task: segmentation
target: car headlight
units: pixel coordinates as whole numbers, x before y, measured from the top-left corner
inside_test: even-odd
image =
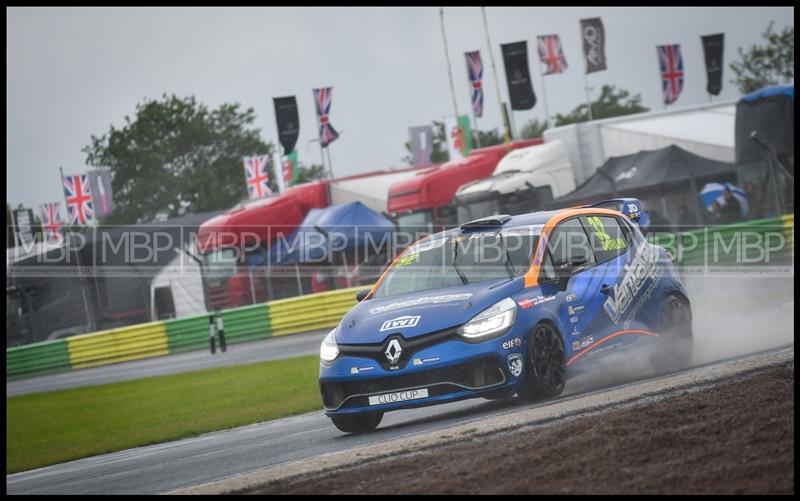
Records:
[[[462,336],[468,338],[479,338],[493,335],[498,335],[509,328],[514,324],[516,317],[517,305],[511,298],[507,297],[482,312],[458,329],[458,333]]]
[[[337,346],[335,338],[336,328],[333,328],[326,336],[322,342],[320,348],[320,356],[322,360],[327,362],[331,362],[336,359],[339,354],[338,346]]]

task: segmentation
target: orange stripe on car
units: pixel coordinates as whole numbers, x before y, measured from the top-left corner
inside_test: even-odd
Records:
[[[598,208],[572,208],[566,209],[550,218],[545,224],[540,237],[540,241],[544,239],[549,240],[550,235],[557,224],[569,218],[582,215],[596,215],[625,216],[622,213],[614,210]],[[538,285],[541,265],[544,258],[545,245],[539,245],[533,258],[529,269],[524,276],[524,284],[525,288],[532,287]]]
[[[650,331],[639,329],[630,329],[626,330],[617,331],[605,337],[596,343],[591,344],[584,350],[576,354],[567,361],[565,365],[570,365],[598,346],[612,339],[622,335],[632,334],[643,335],[653,337],[659,337],[659,334]]]

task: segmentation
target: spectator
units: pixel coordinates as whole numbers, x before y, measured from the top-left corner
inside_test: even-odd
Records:
[[[745,192],[748,198],[749,209],[748,214],[748,219],[760,219],[764,217],[763,212],[763,207],[760,193],[753,182],[746,182],[744,188],[745,188]]]
[[[712,224],[719,224],[721,219],[721,204],[716,200],[714,200],[711,205],[711,215],[710,219]]]
[[[694,214],[690,211],[687,204],[683,202],[679,209],[679,213],[678,224],[681,231],[687,231],[695,228],[697,224]]]
[[[661,216],[658,212],[654,210],[649,210],[650,220],[650,231],[658,233],[659,232],[671,232],[672,230],[671,223],[665,217]]]
[[[734,195],[730,188],[726,187],[723,193],[725,203],[722,206],[720,210],[720,224],[730,224],[738,222],[742,220],[742,214],[741,205]]]

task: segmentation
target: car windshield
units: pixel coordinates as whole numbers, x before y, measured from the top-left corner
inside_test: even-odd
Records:
[[[497,200],[495,197],[483,200],[460,204],[458,207],[458,217],[459,223],[463,223],[474,220],[490,216],[499,213]]]
[[[508,228],[500,232],[495,230],[445,236],[440,233],[417,243],[401,256],[387,272],[373,297],[386,297],[415,292],[438,289],[486,281],[520,276],[527,272],[542,226]]]
[[[203,255],[203,273],[211,284],[219,284],[226,278],[235,274],[237,269],[237,253],[236,249],[230,248],[222,248],[210,252]]]

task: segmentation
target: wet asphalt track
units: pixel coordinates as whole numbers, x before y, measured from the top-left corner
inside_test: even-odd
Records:
[[[252,425],[174,442],[139,448],[69,462],[7,476],[7,494],[94,494],[163,493],[182,487],[205,483],[230,476],[368,444],[377,444],[393,439],[467,423],[492,415],[515,411],[527,406],[550,405],[579,396],[629,385],[647,375],[627,376],[588,380],[575,379],[569,382],[563,396],[549,402],[530,404],[515,399],[491,402],[480,399],[387,414],[376,433],[364,435],[346,435],[339,432],[321,412]],[[696,356],[693,366],[702,367],[717,360],[740,357],[744,354],[793,345],[793,289],[789,301],[778,302],[770,297],[771,306],[746,311],[742,318],[727,318],[738,330],[721,321],[715,311],[732,301],[728,295],[715,295],[695,310]],[[149,370],[155,373],[168,373],[206,367],[209,359],[198,354],[187,354],[162,358],[180,361],[182,369],[171,367],[170,372],[135,361],[129,364],[131,371],[110,371],[116,378],[142,377],[142,371]],[[273,342],[296,340],[297,344],[281,345],[287,355],[307,350],[315,353],[323,332],[261,342],[266,352],[278,359],[278,347],[269,347]],[[212,359],[212,364],[242,363],[261,360],[253,350],[242,350],[242,360]],[[755,290],[749,287],[734,295],[750,299]],[[95,372],[97,380],[110,381],[99,374]],[[787,290],[781,296],[787,298]]]

